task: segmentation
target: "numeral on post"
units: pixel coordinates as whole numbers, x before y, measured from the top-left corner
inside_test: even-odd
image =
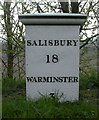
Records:
[[[52,63],[50,62],[56,63],[60,60],[59,59],[58,55],[55,54],[51,56],[50,55],[46,55],[46,63]]]

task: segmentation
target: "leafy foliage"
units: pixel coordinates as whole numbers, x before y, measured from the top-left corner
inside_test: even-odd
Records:
[[[65,2],[64,4],[59,2],[53,1],[42,0],[38,2],[34,1],[23,2],[19,2],[13,1],[13,2],[9,4],[9,3],[2,1],[0,3],[0,9],[2,12],[0,13],[6,13],[0,15],[0,19],[1,19],[0,23],[2,27],[0,36],[1,37],[5,45],[5,42],[10,41],[10,46],[8,43],[3,49],[3,54],[4,56],[2,60],[3,64],[3,76],[5,76],[7,77],[6,69],[8,69],[8,76],[10,71],[12,75],[15,78],[24,78],[25,70],[23,66],[24,66],[24,56],[25,58],[24,51],[24,45],[25,41],[24,38],[25,32],[25,28],[23,24],[19,22],[18,18],[18,14],[24,14],[31,13],[29,14],[40,13],[60,13],[64,12],[62,8],[62,4],[64,6]],[[97,13],[99,1],[97,0],[95,1],[97,2],[91,1],[92,2],[86,1],[82,1],[76,4],[79,5],[79,13],[83,13],[87,14],[87,18],[85,24],[82,25],[80,32],[80,48],[83,49],[86,45],[90,44],[94,44],[97,48],[97,43],[96,45],[97,39],[98,34],[97,31],[99,27],[97,23],[98,23],[98,18]],[[8,59],[5,60],[5,56],[9,54],[12,59],[13,57],[13,61],[9,59],[9,65],[8,63]],[[72,4],[69,4],[69,12],[71,12],[71,8]],[[8,39],[7,34],[9,35],[9,31],[11,35],[10,38],[11,39]],[[7,11],[9,11],[9,15],[6,19],[5,15],[7,15]],[[10,31],[7,29],[9,25],[11,26],[10,29]],[[9,6],[9,8],[5,7],[8,6]],[[8,47],[9,45],[9,49],[7,49]],[[10,69],[9,71],[9,67],[11,67]],[[17,73],[18,75],[15,74]],[[9,19],[9,23],[8,21]],[[13,67],[12,65],[13,63]]]
[[[99,84],[98,77],[97,76],[97,72],[94,70],[93,70],[89,73],[84,74],[86,73],[80,73],[80,89],[91,89],[98,88]]]

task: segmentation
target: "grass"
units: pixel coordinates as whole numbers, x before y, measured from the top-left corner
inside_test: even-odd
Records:
[[[99,109],[97,103],[96,89],[85,89],[85,88],[80,91],[80,101],[72,102],[74,103],[68,102],[61,103],[57,101],[59,100],[52,99],[46,96],[41,97],[41,98],[36,101],[30,100],[27,101],[26,99],[25,92],[25,80],[18,80],[4,79],[3,82],[3,91],[2,112],[2,117],[5,118],[42,118],[49,118],[60,119],[58,118],[73,120],[83,120],[87,119],[90,120],[95,118],[95,120],[97,119],[98,111]]]
[[[69,102],[59,103],[48,98],[42,98],[36,101],[26,101],[24,97],[19,96],[15,98],[12,98],[10,97],[3,100],[3,118],[73,118],[71,119],[76,118],[76,119],[78,118],[82,119],[82,120],[86,118],[91,118],[89,119],[97,117],[97,111],[96,107],[97,108],[96,104],[86,103],[80,101],[80,102],[71,103]]]
[[[23,89],[25,92],[25,80],[16,80],[5,78],[7,79],[3,79],[2,82],[3,88],[2,86],[3,95],[7,95],[12,94],[15,92],[18,92],[16,93],[20,92],[21,93]]]

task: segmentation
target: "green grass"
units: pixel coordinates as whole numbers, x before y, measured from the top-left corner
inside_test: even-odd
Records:
[[[25,94],[25,90],[26,86],[25,83],[26,85],[25,80],[16,80],[5,78],[7,79],[3,79],[2,82],[2,90],[3,96],[9,96],[11,93],[11,95],[15,93],[16,94],[20,94],[24,95]]]
[[[57,119],[61,118],[66,119],[68,118],[70,120],[83,120],[87,119],[90,120],[94,118],[97,118],[97,116],[99,108],[97,108],[97,98],[96,89],[85,89],[85,88],[80,90],[80,100],[76,102],[67,102],[61,103],[56,99],[49,98],[48,96],[44,96],[37,100],[38,101],[28,100],[28,101],[26,100],[25,91],[25,80],[18,80],[4,79],[2,83],[3,83],[3,99],[2,104],[3,102],[2,109],[2,117],[5,118],[42,118],[52,118]]]
[[[42,98],[36,101],[26,101],[24,97],[23,97],[17,96],[19,97],[13,98],[10,97],[3,100],[3,118],[73,118],[71,119],[76,118],[80,118],[80,120],[82,119],[82,120],[86,118],[96,118],[97,116],[97,108],[96,104],[86,103],[79,101],[81,102],[76,102],[72,103],[68,102],[60,103],[56,101],[53,101],[53,100],[46,97],[44,98]]]

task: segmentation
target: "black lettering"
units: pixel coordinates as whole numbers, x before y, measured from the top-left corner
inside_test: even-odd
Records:
[[[36,79],[36,77],[33,77],[33,82],[38,82]]]
[[[41,82],[49,82],[49,77],[43,77],[43,81]]]
[[[74,82],[79,82],[78,79],[78,77],[74,77]]]
[[[73,40],[74,44],[74,46],[78,46],[77,45],[78,40]]]
[[[49,46],[53,46],[53,40],[49,40]]]
[[[66,46],[64,45],[69,46],[77,46],[78,40],[27,40],[27,46]]]
[[[42,77],[38,77],[38,82],[42,82]]]
[[[27,82],[33,82],[33,77],[27,77]]]
[[[46,47],[47,45],[47,40],[44,40],[45,44]]]
[[[54,54],[52,57],[52,61],[53,63],[57,63],[59,59],[58,56],[59,55]]]
[[[53,77],[53,81],[54,80],[53,82],[57,82],[59,81],[58,77],[56,78],[57,77]]]
[[[38,82],[38,83],[42,82],[45,83],[43,82],[49,83],[53,83],[57,82],[62,83],[62,82],[66,83],[67,82],[71,83],[75,82],[79,82],[78,77],[70,77],[72,76],[68,77],[55,77],[51,76],[53,77],[27,77],[27,82]]]
[[[67,46],[72,46],[72,40],[67,40]]]
[[[31,45],[31,40],[27,40],[27,46],[31,46],[32,44]]]
[[[48,55],[46,55],[47,60],[46,63],[50,63],[50,56]]]
[[[32,46],[38,46],[35,40],[34,39]]]
[[[61,46],[65,46],[65,42],[67,41],[64,40],[60,40],[60,44]]]
[[[39,40],[39,46],[44,46],[44,43],[43,45],[42,40]]]
[[[54,46],[59,46],[59,40],[54,40]]]
[[[58,77],[59,81],[59,82],[63,82],[63,77]]]
[[[67,82],[68,77],[64,77],[64,82]]]
[[[69,77],[68,83],[69,82],[73,82],[72,79],[74,77]]]
[[[53,82],[53,77],[48,77],[50,78],[50,82]]]
[[[27,82],[37,82],[36,77],[27,77]]]

